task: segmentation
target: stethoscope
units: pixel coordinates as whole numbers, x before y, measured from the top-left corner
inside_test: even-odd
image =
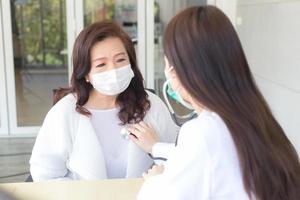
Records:
[[[166,81],[163,86],[163,96],[168,108],[172,118],[176,125],[178,125],[180,127],[186,122],[192,119],[197,117],[198,116],[196,112],[197,111],[193,111],[188,114],[184,115],[177,115],[171,105],[167,94],[168,81]]]
[[[192,119],[197,117],[198,116],[196,112],[194,111],[191,112],[191,113],[184,115],[177,115],[171,105],[167,94],[168,81],[166,81],[163,86],[163,96],[169,111],[171,115],[172,119],[176,125],[180,127],[186,122]],[[123,127],[120,132],[120,136],[121,135],[123,139],[128,140],[129,140],[129,136],[131,133],[125,128],[127,127]],[[177,142],[177,139],[176,140]]]
[[[129,140],[130,139],[129,136],[131,134],[127,129],[126,127],[123,127],[120,132],[121,137],[126,140]]]

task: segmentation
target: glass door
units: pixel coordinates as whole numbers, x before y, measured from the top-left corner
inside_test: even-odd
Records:
[[[204,5],[210,3],[205,0],[173,0],[169,1],[159,0],[154,0],[152,6],[153,4],[153,11],[154,15],[152,16],[152,20],[149,21],[147,25],[152,23],[153,28],[154,29],[150,31],[154,34],[149,36],[148,40],[148,44],[147,49],[148,49],[147,60],[147,79],[148,87],[154,88],[156,93],[162,98],[162,90],[163,84],[165,80],[164,69],[165,65],[164,60],[164,54],[162,44],[163,33],[167,24],[173,16],[174,16],[181,10],[188,7],[198,5]],[[177,113],[181,114],[185,114],[189,111],[175,102],[170,99],[171,102]]]
[[[146,10],[146,0],[64,0],[1,0],[1,17],[6,20],[4,24],[1,20],[0,40],[1,44],[0,48],[0,86],[1,92],[0,103],[0,133],[15,136],[35,136],[39,129],[47,112],[51,108],[53,99],[53,89],[68,86],[72,69],[71,56],[74,42],[77,36],[83,27],[97,21],[105,19],[117,21],[128,33],[137,47],[139,62],[145,63],[145,42],[145,31],[141,29],[146,25],[138,26],[138,21],[145,22],[145,14],[142,12]],[[145,65],[140,65],[143,74],[145,71]]]
[[[5,68],[6,72],[10,134],[14,135],[16,134],[29,135],[36,134],[47,112],[52,105],[53,93],[53,89],[60,87],[64,87],[68,85],[67,33],[66,18],[66,0],[2,0],[2,9],[6,22],[2,24],[4,33]]]
[[[139,67],[145,79],[146,87],[155,89],[157,94],[161,97],[161,90],[164,79],[164,65],[162,45],[162,34],[167,23],[178,11],[189,6],[206,4],[206,0],[173,0],[169,1],[157,0],[69,0],[1,0],[2,15],[6,22],[1,24],[3,35],[0,56],[4,57],[0,64],[1,75],[1,88],[0,124],[9,124],[9,134],[23,136],[36,134],[47,112],[52,105],[53,89],[69,85],[70,72],[72,71],[71,54],[75,39],[83,27],[97,21],[105,19],[117,21],[127,32],[131,37],[136,47]],[[6,88],[7,99],[4,93]],[[208,0],[211,4],[213,0]]]

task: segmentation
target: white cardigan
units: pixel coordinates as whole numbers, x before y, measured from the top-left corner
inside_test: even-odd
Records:
[[[46,116],[42,126],[37,136],[30,161],[30,171],[34,181],[38,181],[56,179],[84,180],[103,179],[107,178],[104,158],[102,153],[102,149],[90,120],[90,118],[79,113],[75,110],[76,98],[71,94],[69,94],[54,105],[50,110]],[[149,92],[148,93],[151,105],[150,109],[146,114],[144,121],[153,125],[159,135],[161,141],[173,143],[179,129],[173,122],[169,113],[166,107],[159,97]],[[153,163],[153,160],[140,148],[130,141],[128,148],[128,156],[126,178],[132,178],[141,177],[142,173],[147,171]]]

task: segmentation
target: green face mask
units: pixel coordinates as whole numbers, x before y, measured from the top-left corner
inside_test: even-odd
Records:
[[[177,102],[184,106],[185,107],[191,110],[193,110],[193,109],[192,105],[184,100],[179,93],[180,92],[178,92],[174,90],[173,89],[171,85],[171,78],[169,74],[169,72],[174,68],[172,68],[167,72],[165,72],[166,80],[167,78],[167,82],[168,88],[167,86],[167,91],[166,91],[168,95],[169,96]]]

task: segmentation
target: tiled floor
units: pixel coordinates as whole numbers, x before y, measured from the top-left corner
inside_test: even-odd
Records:
[[[17,182],[24,182],[29,175],[29,161],[31,153],[35,138],[16,138],[10,139],[4,138],[0,138],[0,183]]]

